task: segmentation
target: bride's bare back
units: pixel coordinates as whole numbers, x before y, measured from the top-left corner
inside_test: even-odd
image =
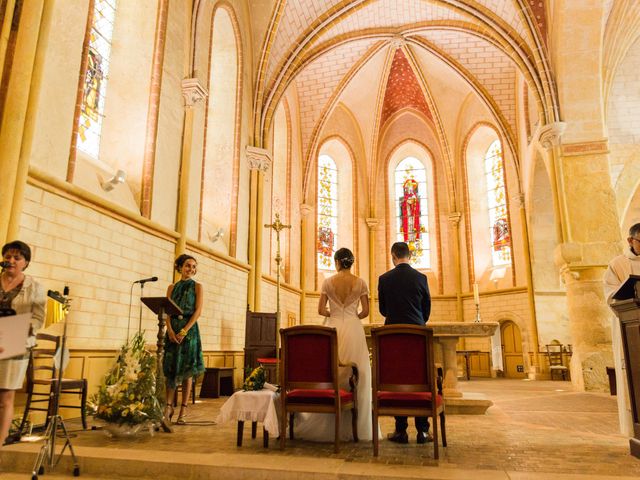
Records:
[[[359,278],[347,271],[342,273],[342,271],[333,277],[332,282],[332,286],[336,296],[339,301],[344,304],[347,299],[354,289]]]

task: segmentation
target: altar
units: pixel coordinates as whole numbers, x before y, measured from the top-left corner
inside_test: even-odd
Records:
[[[427,327],[433,330],[435,342],[434,349],[436,363],[443,367],[443,394],[448,414],[483,414],[494,403],[483,394],[466,392],[464,394],[458,390],[456,346],[460,337],[491,337],[499,326],[498,322],[428,322]],[[377,324],[364,325],[365,332],[369,341],[371,329],[383,325]]]

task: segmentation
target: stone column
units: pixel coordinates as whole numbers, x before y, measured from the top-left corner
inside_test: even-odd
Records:
[[[457,389],[457,357],[456,348],[458,341],[458,337],[437,337],[437,342],[442,345],[442,353],[443,357],[442,361],[444,373],[443,386],[443,394],[445,398],[462,397],[462,393]]]
[[[2,118],[0,122],[2,126],[0,133],[0,191],[0,241],[15,239],[8,237],[12,222],[11,235],[16,235],[18,222],[22,204],[22,198],[27,179],[29,161],[29,157],[22,152],[25,130],[28,126],[27,114],[29,106],[33,107],[39,88],[31,83],[35,81],[40,82],[39,78],[33,79],[37,47],[41,31],[41,23],[44,7],[44,0],[36,0],[23,3],[17,34],[13,60],[7,67],[11,70],[3,73],[9,75]]]
[[[456,321],[464,321],[463,313],[462,290],[461,254],[460,247],[460,235],[459,228],[461,217],[461,212],[453,212],[448,215],[448,219],[453,231],[452,239],[453,241],[453,247],[452,251],[454,258],[454,271],[456,295]]]
[[[522,226],[523,248],[524,263],[526,272],[529,313],[529,341],[533,354],[533,359],[532,363],[529,367],[528,378],[535,381],[540,370],[539,365],[539,341],[537,319],[535,306],[534,287],[530,250],[528,227],[524,193],[518,196],[520,220]]]
[[[250,170],[250,214],[249,237],[249,261],[251,266],[251,270],[249,276],[249,297],[248,302],[253,311],[259,311],[261,302],[262,251],[263,223],[262,219],[263,201],[264,175],[269,169],[272,162],[270,153],[265,149],[251,146],[247,146],[246,151],[247,159]]]
[[[182,91],[185,110],[181,155],[179,191],[177,214],[176,230],[180,235],[176,243],[175,252],[176,256],[185,252],[186,248],[187,223],[189,206],[188,197],[193,129],[193,125],[194,107],[207,97],[208,93],[200,83],[197,78],[187,78],[182,81]]]
[[[306,292],[306,277],[307,255],[307,246],[308,242],[307,235],[307,229],[308,219],[310,215],[314,210],[312,206],[304,203],[300,204],[301,227],[300,242],[300,288],[302,292],[300,300],[300,324],[305,324]],[[313,241],[311,243],[313,246]]]
[[[379,219],[371,217],[366,219],[366,223],[369,230],[369,279],[370,301],[370,306],[369,323],[373,323],[375,307],[375,301],[377,297],[377,285],[375,265],[375,232],[379,224]]]

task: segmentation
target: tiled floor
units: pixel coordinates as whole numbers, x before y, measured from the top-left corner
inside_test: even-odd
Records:
[[[438,467],[433,472],[473,471],[506,475],[494,478],[548,478],[554,473],[559,478],[568,478],[569,474],[640,477],[640,460],[630,457],[627,439],[618,434],[615,397],[603,394],[573,392],[570,382],[474,379],[469,382],[460,382],[461,391],[485,393],[495,403],[485,415],[448,415],[447,420],[448,448],[440,450],[440,461],[434,461],[432,446],[416,445],[410,426],[410,445],[397,445],[384,440],[380,445],[380,456],[374,459],[370,442],[342,443],[340,454],[334,454],[332,445],[300,441],[288,441],[288,448],[282,452],[273,438],[269,449],[263,449],[260,432],[256,440],[250,439],[250,425],[245,426],[244,447],[236,447],[236,424],[212,425],[212,421],[225,399],[208,400],[191,407],[187,426],[175,426],[175,434],[157,434],[153,437],[143,436],[135,440],[119,440],[107,438],[101,431],[76,431],[73,443],[80,450],[84,447],[97,447],[108,456],[124,449],[148,453],[153,457],[173,456],[184,459],[211,459],[212,455],[221,454],[242,464],[254,466],[264,462],[284,468],[322,468],[321,459],[334,459],[333,465],[360,466],[357,470],[370,472],[369,478],[376,477],[376,468],[383,470],[382,465]],[[12,462],[11,451],[20,447],[10,447],[4,450],[4,464],[8,470],[19,469],[18,463]],[[385,434],[393,429],[393,418],[383,418],[381,426]],[[68,422],[72,429],[77,430],[76,422]],[[525,473],[540,474],[527,477]]]

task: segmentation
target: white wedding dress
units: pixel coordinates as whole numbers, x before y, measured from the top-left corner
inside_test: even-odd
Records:
[[[357,432],[360,440],[372,440],[371,379],[371,371],[369,353],[361,320],[357,317],[357,310],[361,296],[368,295],[368,289],[366,283],[361,279],[357,279],[352,289],[343,302],[336,295],[333,283],[336,276],[324,280],[322,287],[322,293],[328,297],[330,316],[325,319],[325,325],[336,328],[337,332],[339,359],[340,363],[355,363],[358,369],[359,381],[357,388],[357,405],[358,413]],[[334,442],[334,414],[306,413],[295,414],[294,427],[295,439]],[[351,419],[352,415],[350,410],[343,410],[341,414],[340,439],[344,441],[353,440]],[[352,370],[350,367],[340,367],[340,387],[349,390],[348,380]]]

